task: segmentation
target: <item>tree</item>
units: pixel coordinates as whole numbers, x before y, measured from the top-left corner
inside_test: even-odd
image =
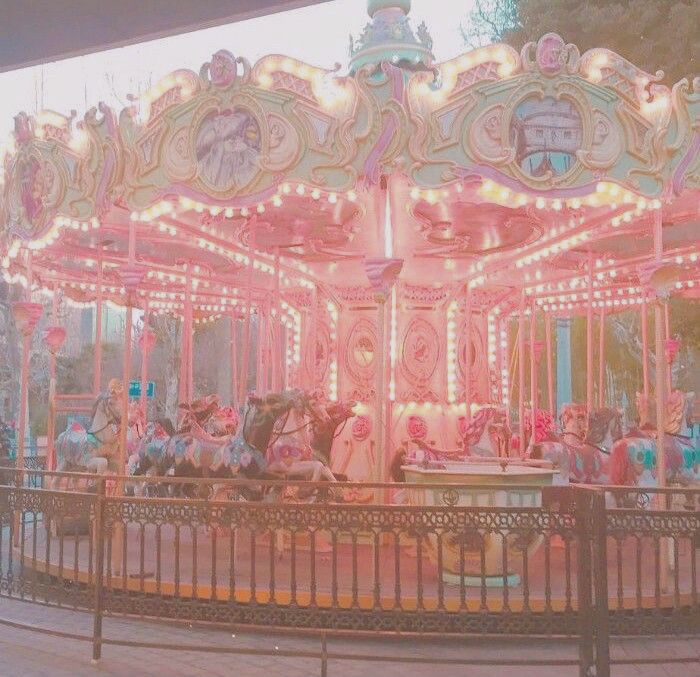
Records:
[[[653,74],[660,69],[665,73],[664,81],[669,85],[685,77],[691,78],[700,75],[700,41],[697,37],[700,24],[700,3],[695,0],[556,0],[476,0],[468,21],[462,28],[465,44],[473,47],[490,42],[504,41],[519,50],[526,42],[536,40],[547,32],[557,32],[567,41],[576,44],[582,52],[593,47],[605,47],[618,53],[639,67]]]

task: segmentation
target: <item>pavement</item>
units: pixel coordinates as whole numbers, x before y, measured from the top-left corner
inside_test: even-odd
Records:
[[[0,677],[316,677],[321,675],[320,659],[282,656],[285,651],[320,652],[320,641],[310,637],[285,634],[259,634],[125,618],[105,618],[103,636],[109,639],[169,644],[176,647],[205,646],[217,650],[208,653],[186,650],[169,650],[105,645],[100,663],[91,664],[92,648],[90,643],[0,624]],[[409,661],[403,663],[380,660],[365,661],[329,659],[327,677],[578,677],[578,666],[562,666],[555,662],[576,659],[576,641],[562,640],[511,640],[483,638],[452,640],[414,640],[372,637],[365,639],[328,639],[328,652],[348,655],[401,656]],[[612,657],[626,663],[613,666],[612,677],[700,677],[700,637],[688,638],[643,638],[615,639],[611,647]],[[0,598],[0,619],[78,635],[91,636],[93,620],[91,614]],[[426,664],[424,660],[436,658],[480,661],[486,664],[470,666]],[[490,660],[540,660],[541,666],[492,666]],[[270,656],[224,653],[229,648],[272,651]],[[662,662],[669,657],[688,657],[689,662],[672,664]],[[641,659],[659,661],[652,664],[635,663]]]

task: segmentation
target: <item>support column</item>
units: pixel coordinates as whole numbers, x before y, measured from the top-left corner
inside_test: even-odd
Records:
[[[586,409],[588,415],[592,411],[594,402],[593,399],[593,311],[592,307],[593,287],[593,253],[589,251],[588,262],[587,299],[586,332]]]
[[[56,402],[56,369],[57,363],[56,356],[65,339],[66,333],[63,327],[58,326],[58,307],[61,293],[56,285],[53,291],[51,325],[45,329],[44,342],[49,351],[49,384],[48,407],[47,436],[46,470],[55,470],[55,448]]]
[[[231,404],[237,411],[239,404],[238,362],[237,345],[237,315],[235,310],[232,310],[230,320],[230,367],[231,389]]]
[[[465,316],[464,320],[465,352],[465,419],[468,424],[471,420],[471,416],[472,394],[471,390],[472,380],[472,340],[473,328],[472,305],[472,295],[471,284],[468,280],[466,287],[465,298]]]
[[[192,402],[193,397],[193,389],[191,381],[192,373],[192,361],[193,353],[192,349],[193,329],[192,284],[190,264],[187,264],[185,271],[185,287],[183,321],[181,338],[180,365],[179,398],[180,404]]]
[[[520,455],[524,457],[526,446],[525,407],[524,397],[525,381],[525,311],[526,303],[525,294],[523,290],[521,297],[518,321],[518,411],[520,446]]]
[[[18,469],[23,470],[26,444],[26,438],[28,422],[28,383],[30,368],[31,345],[33,333],[43,311],[43,305],[32,302],[33,273],[32,268],[32,251],[27,249],[27,286],[25,292],[25,301],[14,303],[13,308],[13,313],[16,324],[22,336],[22,356],[20,374],[20,403],[19,418],[17,430],[17,453],[16,464]]]
[[[665,363],[664,338],[664,316],[662,304],[658,299],[654,305],[655,366],[655,389],[657,437],[657,470],[659,486],[666,486],[666,472],[665,437],[664,433],[666,396],[665,389],[667,378]],[[654,252],[656,264],[661,265],[663,253],[662,214],[661,208],[654,212]]]
[[[665,432],[666,410],[666,387],[668,375],[665,358],[664,341],[665,328],[664,319],[664,311],[661,300],[657,298],[654,307],[655,373],[655,399],[657,438],[656,443],[657,465],[657,481],[659,487],[665,487],[667,482],[666,467]],[[670,540],[662,537],[660,546],[659,576],[661,592],[669,592],[669,563],[670,557],[669,546],[674,547]],[[654,217],[653,237],[655,262],[658,266],[662,266],[663,251],[662,210],[658,209],[653,211]],[[657,509],[668,509],[666,497],[660,493],[657,497]]]
[[[670,327],[669,304],[668,300],[666,300],[663,305],[664,319],[664,339],[666,343],[671,338]],[[673,391],[672,383],[672,377],[673,359],[667,359],[667,389],[666,391],[668,395]]]
[[[136,225],[135,221],[130,221],[129,229],[128,264],[120,269],[121,276],[126,296],[126,314],[124,332],[124,352],[122,377],[123,391],[120,431],[120,440],[117,463],[117,474],[122,475],[126,473],[129,401],[128,392],[131,373],[132,340],[133,328],[133,311],[138,287],[143,277],[145,271],[135,264],[135,233]],[[120,482],[117,493],[123,495],[124,487]]]
[[[374,481],[379,482],[384,481],[385,454],[386,456],[385,445],[386,440],[385,429],[387,422],[387,416],[386,412],[388,399],[387,386],[387,357],[388,353],[386,325],[387,305],[385,296],[377,297],[377,358],[376,385],[376,406],[375,410],[376,422],[376,437],[377,441],[376,456],[376,466],[374,470]]]
[[[536,326],[535,305],[534,301],[531,308],[530,321],[529,349],[530,369],[530,398],[531,420],[531,430],[528,448],[530,451],[536,442],[535,435],[535,424],[537,419],[538,403],[538,362],[537,355],[538,347],[536,344]]]
[[[598,406],[601,410],[605,405],[605,306],[602,306],[600,311],[599,320],[599,364],[598,387]]]
[[[148,401],[147,397],[148,381],[148,370],[150,353],[155,341],[155,337],[151,331],[149,325],[149,307],[147,299],[144,304],[143,323],[143,328],[140,341],[141,353],[141,363],[140,376],[141,386],[140,407],[144,415],[148,420]]]
[[[311,344],[312,348],[311,372],[310,377],[310,386],[312,390],[323,387],[323,383],[317,382],[316,363],[316,354],[318,342],[318,309],[319,297],[317,284],[314,284],[311,296],[312,302],[310,320],[309,340]]]
[[[571,318],[557,318],[556,322],[557,332],[557,336],[556,340],[557,346],[556,384],[557,390],[557,414],[561,411],[562,406],[572,401],[571,346]]]
[[[643,374],[643,388],[644,404],[646,411],[638,413],[641,422],[648,420],[650,403],[649,363],[648,328],[648,314],[647,297],[646,292],[643,292],[641,308],[640,307],[641,319],[642,349],[641,359]]]
[[[374,473],[375,480],[383,480],[387,469],[388,449],[391,438],[391,403],[388,395],[390,340],[391,333],[388,301],[391,297],[391,291],[397,280],[403,265],[403,260],[385,257],[365,259],[364,264],[366,273],[374,292],[374,299],[377,304],[377,332],[378,336],[376,350],[377,360],[375,405],[376,403],[376,431],[377,449]],[[387,500],[386,494],[382,499]]]
[[[551,319],[546,312],[544,316],[546,349],[547,369],[547,381],[548,403],[548,409],[553,418],[556,418],[556,403],[554,391],[553,366],[552,343]]]
[[[251,250],[248,257],[247,280],[247,287],[245,311],[244,324],[244,335],[243,352],[241,364],[241,371],[239,385],[239,403],[244,404],[246,400],[247,393],[250,356],[251,328],[252,294],[253,274],[254,258]]]
[[[95,312],[95,325],[93,377],[93,393],[96,397],[102,390],[102,332],[103,292],[103,246],[101,241],[98,248],[97,277],[97,290]]]

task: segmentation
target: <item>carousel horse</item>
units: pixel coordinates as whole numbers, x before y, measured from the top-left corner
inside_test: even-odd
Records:
[[[223,446],[230,442],[238,427],[238,415],[231,407],[220,407],[218,395],[211,395],[187,405],[180,405],[183,415],[177,433],[170,438],[165,450],[165,455],[160,469],[165,474],[172,474],[176,477],[191,477],[218,476],[219,472],[215,459]],[[185,485],[174,485],[183,489],[186,493],[193,488]]]
[[[352,416],[352,409],[344,405],[337,405],[326,402],[318,392],[308,396],[304,409],[293,409],[281,429],[275,443],[269,446],[266,454],[267,472],[285,477],[317,482],[322,480],[334,482],[338,479],[331,471],[328,458],[336,430],[340,423]],[[317,454],[315,445],[323,445],[328,456]],[[312,432],[311,444],[307,443],[305,432],[308,427]],[[308,423],[303,423],[303,414],[309,414],[310,419]],[[331,420],[331,410],[335,415]],[[292,431],[287,430],[291,425]]]
[[[486,457],[494,457],[507,456],[511,441],[512,434],[508,424],[507,413],[503,407],[488,406],[480,409],[473,415],[469,423],[465,426],[463,435],[464,445],[467,456]]]
[[[124,394],[121,382],[114,378],[109,384],[107,392],[100,395],[93,406],[90,425],[87,430],[76,422],[58,436],[55,445],[57,464],[57,470],[65,472],[94,472],[103,474],[109,471],[119,472],[124,470],[116,467],[119,454],[119,434],[121,422],[120,412]]]
[[[136,448],[129,458],[127,469],[127,474],[136,477],[146,477],[161,476],[167,473],[169,465],[167,458],[167,450],[169,442],[174,435],[174,429],[169,419],[161,419],[147,424]],[[163,487],[157,487],[143,483],[131,483],[130,487],[135,495],[141,495],[148,493],[164,494]]]
[[[647,403],[643,395],[637,392],[637,403],[639,419],[639,426],[631,430],[612,447],[610,464],[611,484],[629,486],[656,486],[657,482],[656,460],[657,454],[656,427],[653,416],[649,416]],[[664,445],[666,464],[666,481],[670,484],[696,484],[700,482],[700,450],[690,435],[693,426],[692,409],[694,394],[675,390],[668,396],[664,429]]]
[[[603,416],[599,419],[607,422],[605,426],[597,422],[594,438],[588,439],[588,419],[585,405],[568,404],[563,406],[560,416],[560,422],[562,430],[561,434],[549,433],[547,438],[535,444],[531,456],[550,461],[559,472],[559,476],[555,478],[555,482],[568,484],[570,481],[593,484],[608,484],[608,464],[605,452],[593,440],[602,441],[613,434],[605,432],[610,428],[615,428],[615,420],[613,416]],[[603,430],[603,438],[600,438],[600,430]]]
[[[128,411],[127,446],[127,456],[131,456],[139,447],[142,439],[146,433],[147,423],[146,416],[139,402],[136,401],[129,404]]]
[[[329,420],[324,421],[317,417],[313,418],[311,424],[311,435],[310,446],[316,458],[321,461],[328,467],[332,468],[332,447],[335,440],[342,432],[347,421],[355,416],[354,409],[356,405],[356,401],[348,401],[330,402],[325,405],[325,410]],[[336,479],[340,481],[347,481],[347,476],[334,473]]]
[[[272,455],[272,468],[270,468],[268,449],[275,446],[278,440],[284,433],[289,414],[294,410],[324,419],[328,416],[319,404],[319,399],[298,389],[294,389],[259,397],[251,395],[244,406],[237,434],[217,451],[212,470],[213,475],[219,477],[231,477],[237,474],[246,478],[255,479],[264,477],[268,471],[274,472],[276,460]],[[323,473],[316,465],[312,467],[304,465],[305,473]],[[271,442],[276,426],[279,431],[275,440]],[[291,467],[291,463],[283,466],[287,470]],[[283,419],[281,427],[277,422]]]

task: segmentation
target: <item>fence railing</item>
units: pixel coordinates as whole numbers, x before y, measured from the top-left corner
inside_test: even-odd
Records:
[[[379,490],[387,496],[399,488],[425,492],[427,485],[339,484],[281,482],[143,479],[142,493],[167,493],[167,497],[123,496],[134,485],[89,475],[0,469],[0,595],[90,611],[95,616],[94,653],[101,656],[103,615],[117,614],[252,627],[291,627],[325,636],[382,632],[427,635],[565,636],[578,640],[581,674],[610,674],[609,635],[700,633],[697,556],[700,545],[700,490],[684,488],[662,490],[600,487],[543,488],[537,506],[452,505],[455,485],[430,485],[429,490],[443,492],[443,506],[342,503],[344,492]],[[474,492],[494,492],[491,487],[469,487]],[[185,492],[200,499],[171,497]]]

